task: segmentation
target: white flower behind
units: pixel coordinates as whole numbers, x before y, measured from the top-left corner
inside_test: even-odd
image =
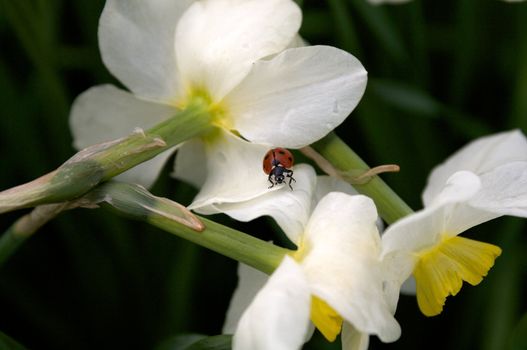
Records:
[[[300,8],[291,0],[220,0],[186,1],[160,0],[151,1],[131,0],[108,0],[102,13],[99,28],[99,41],[103,61],[109,69],[132,93],[106,86],[94,87],[80,96],[73,105],[70,122],[77,148],[125,136],[137,128],[147,128],[177,113],[197,99],[208,100],[216,131],[181,145],[178,157],[184,160],[182,166],[176,165],[176,176],[205,186],[193,207],[209,213],[216,203],[235,202],[252,198],[261,194],[259,178],[255,173],[246,178],[239,175],[248,166],[241,154],[248,155],[258,151],[263,155],[269,146],[301,147],[320,139],[343,121],[360,100],[366,86],[366,72],[358,60],[344,51],[327,46],[295,47],[301,20]],[[147,186],[153,183],[171,152],[166,153],[127,172],[127,181],[139,182]]]
[[[457,236],[472,227],[503,215],[527,217],[527,139],[520,131],[511,131],[481,138],[470,143],[452,156],[432,172],[423,194],[425,208],[396,222],[387,229],[383,236],[383,254],[386,265],[392,272],[388,285],[390,298],[394,305],[397,301],[400,285],[411,275],[415,276],[417,298],[420,309],[425,315],[432,316],[440,313],[448,295],[457,295],[464,280],[473,285],[480,283],[494,263],[495,258],[501,254],[501,249],[493,245]]]

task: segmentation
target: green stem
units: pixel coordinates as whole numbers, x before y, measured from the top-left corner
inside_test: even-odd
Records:
[[[0,266],[15,253],[19,246],[35,233],[39,228],[52,219],[65,209],[67,205],[63,202],[58,204],[52,204],[36,207],[34,210],[20,218],[12,225],[8,229],[0,238]]]
[[[382,180],[377,176],[373,176],[368,182],[360,184],[353,184],[353,186],[358,192],[371,197],[374,201],[381,217],[389,224],[393,223],[399,219],[412,213],[412,209]],[[326,159],[340,172],[352,172],[357,173],[358,170],[366,170],[370,169],[368,165],[333,132],[326,137],[311,146]]]
[[[209,111],[206,101],[197,100],[186,109],[178,113],[173,117],[146,131],[138,131],[127,137],[109,142],[92,146],[79,152],[55,171],[26,184],[4,191],[0,193],[0,213],[21,208],[51,203],[66,201],[79,197],[101,183],[161,153],[182,142],[208,131],[211,127],[212,115]]]
[[[174,234],[182,238],[248,265],[268,274],[272,273],[278,266],[286,254],[291,253],[291,251],[274,245],[272,243],[261,240],[239,231],[230,228],[198,216],[199,220],[206,226],[202,232],[198,232],[180,223],[164,218],[159,217],[145,220],[149,223],[163,230]]]
[[[20,245],[22,245],[29,236],[30,235],[25,235],[15,230],[15,225],[12,225],[0,238],[0,266],[2,266],[16,251]]]

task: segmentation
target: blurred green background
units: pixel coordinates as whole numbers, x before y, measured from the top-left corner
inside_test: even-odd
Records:
[[[496,0],[469,0],[417,1],[399,6],[371,6],[363,0],[301,1],[305,16],[301,33],[311,44],[329,44],[356,54],[370,74],[367,91],[359,106],[336,132],[371,165],[398,163],[402,172],[383,177],[415,209],[421,208],[420,195],[430,169],[468,141],[480,135],[517,128],[527,132],[527,4],[510,4]],[[225,311],[236,282],[235,262],[147,225],[122,218],[101,209],[68,211],[40,230],[0,270],[0,331],[31,349],[154,349],[165,340],[182,333],[220,334]],[[73,98],[92,85],[111,82],[118,84],[101,63],[97,43],[97,24],[105,0],[0,0],[0,190],[26,182],[54,169],[73,153],[67,115]],[[414,297],[402,297],[396,315],[404,331],[399,342],[384,345],[372,336],[370,349],[420,349],[435,346],[451,349],[527,349],[527,228],[525,220],[503,218],[470,230],[466,235],[500,245],[505,251],[480,287],[465,286],[457,297],[448,299],[445,311],[439,317],[427,318],[419,314]],[[191,187],[170,179],[168,167],[152,191],[188,204],[196,192]],[[215,217],[219,221],[267,240],[277,228],[265,217],[252,223],[236,223],[222,216]],[[341,344],[328,344],[317,335],[305,349],[338,349]],[[0,229],[2,233],[23,211],[0,216]]]

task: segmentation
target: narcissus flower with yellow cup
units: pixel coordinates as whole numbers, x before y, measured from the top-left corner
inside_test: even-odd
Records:
[[[463,237],[459,235],[470,228],[503,215],[527,217],[527,139],[519,130],[483,137],[470,143],[433,170],[423,194],[425,208],[400,220],[388,227],[382,238],[384,261],[388,269],[392,271],[387,282],[387,290],[392,303],[396,303],[401,285],[411,274],[415,278],[417,301],[422,312],[429,317],[441,313],[447,296],[458,294],[464,280],[472,285],[479,284],[493,265],[495,260],[501,253],[501,249],[494,245]]]
[[[358,60],[347,52],[328,46],[298,47],[301,10],[292,0],[205,0],[201,1],[177,0],[107,0],[101,17],[99,28],[99,43],[104,64],[131,92],[109,85],[97,86],[84,93],[74,102],[70,122],[77,148],[125,136],[135,130],[145,129],[174,116],[198,100],[206,104],[212,118],[209,130],[179,146],[176,176],[204,187],[195,208],[253,198],[268,190],[267,180],[261,169],[261,158],[267,149],[274,145],[293,148],[303,147],[323,137],[344,120],[358,103],[365,89],[367,74]],[[168,151],[124,173],[125,181],[151,185],[172,152]]]
[[[377,212],[372,200],[364,196],[335,192],[328,193],[313,207],[312,199],[324,191],[315,190],[317,180],[313,170],[306,165],[302,165],[295,191],[277,191],[269,193],[267,198],[236,205],[225,212],[238,219],[246,220],[263,215],[275,217],[286,234],[299,248],[290,256],[286,256],[280,265],[268,279],[264,274],[244,265],[239,266],[240,281],[228,311],[224,333],[234,333],[233,349],[299,349],[312,335],[311,323],[330,341],[334,341],[340,333],[344,349],[365,349],[368,345],[370,334],[375,334],[384,342],[394,342],[400,335],[400,328],[384,295],[380,239],[377,227]],[[295,218],[301,219],[286,220],[290,209]]]

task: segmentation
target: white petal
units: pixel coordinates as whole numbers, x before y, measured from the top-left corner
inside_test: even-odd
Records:
[[[308,278],[313,293],[326,302],[357,329],[361,332],[378,335],[383,342],[395,341],[400,335],[400,327],[391,313],[383,292],[383,274],[380,258],[380,237],[376,227],[377,213],[372,200],[362,195],[351,196],[343,193],[333,192],[324,197],[315,209],[306,229],[304,248],[308,252],[301,263]]]
[[[203,214],[209,214],[221,212],[215,206],[219,204],[243,202],[260,196],[270,191],[267,176],[263,171],[262,162],[268,147],[247,142],[225,131],[218,129],[216,135],[204,141],[207,164],[207,178],[200,191],[189,208]],[[279,186],[270,190],[280,190]]]
[[[441,191],[446,181],[453,173],[463,170],[471,171],[477,175],[481,175],[507,163],[518,161],[527,161],[527,140],[520,130],[512,130],[514,131],[500,133],[480,138],[473,141],[456,152],[443,163],[436,167],[429,176],[428,183],[423,194],[423,202],[427,207]]]
[[[99,27],[99,41],[102,57],[105,64],[114,75],[136,95],[150,100],[170,102],[177,97],[180,86],[174,49],[174,35],[177,23],[180,17],[193,0],[108,0],[101,16]]]
[[[469,171],[459,171],[454,173],[446,180],[441,189],[430,203],[428,203],[427,207],[438,206],[447,203],[463,202],[467,201],[481,189],[481,180],[477,175]]]
[[[290,258],[286,256],[278,268],[272,275],[264,287],[256,296],[253,301],[240,320],[239,324],[233,339],[233,350],[270,350],[289,350],[300,349],[308,332],[311,297],[308,284],[299,265]]]
[[[448,181],[447,186],[437,195],[433,205],[409,215],[389,226],[382,237],[384,254],[395,251],[416,252],[434,245],[440,238],[442,234],[456,235],[473,226],[479,224],[479,220],[474,220],[470,212],[475,209],[467,208],[466,202],[480,189],[480,181],[477,176],[467,171],[463,171],[454,174]]]
[[[73,104],[70,116],[70,128],[73,135],[75,148],[80,149],[99,143],[124,137],[141,129],[145,130],[172,116],[177,112],[174,108],[159,104],[140,100],[129,93],[110,85],[103,85],[94,87],[79,95]],[[173,149],[167,151],[148,161],[118,176],[118,180],[141,184],[147,188],[154,182],[165,163],[172,153]]]
[[[489,211],[502,215],[510,215],[522,217],[527,217],[527,162],[512,162],[501,166],[481,176],[482,188],[470,201],[471,206]]]
[[[315,194],[313,200],[312,208],[315,208],[317,203],[327,194],[331,192],[340,192],[352,195],[360,194],[348,183],[338,178],[331,176],[323,175],[321,176],[317,176],[317,184]],[[378,217],[377,222],[377,227],[381,235],[384,230],[384,223],[382,218]]]
[[[185,83],[189,87],[205,89],[211,96],[214,101],[218,101],[244,78],[254,61],[266,56],[282,51],[293,39],[300,26],[301,18],[300,8],[291,0],[217,0],[195,2],[184,15],[178,24],[176,34],[176,51],[178,66],[185,78]]]
[[[314,46],[289,49],[269,59],[256,62],[248,76],[225,98],[225,104],[228,108],[236,128],[245,138],[258,143],[268,143],[293,148],[299,148],[312,143],[323,137],[341,123],[357,105],[365,90],[367,78],[367,74],[360,62],[350,54],[337,48],[322,46]]]
[[[342,350],[367,350],[369,343],[369,334],[360,332],[353,327],[353,326],[346,322],[344,322],[343,325],[341,339],[342,337]]]
[[[234,334],[241,316],[251,303],[258,292],[266,283],[269,277],[268,275],[247,265],[240,263],[238,265],[238,285],[235,290],[230,302],[222,332],[224,334]]]
[[[215,205],[217,210],[230,216],[239,221],[249,221],[261,216],[267,215],[272,217],[282,229],[287,236],[293,243],[297,244],[303,233],[311,212],[311,200],[315,185],[316,177],[314,169],[310,166],[306,164],[301,164],[294,167],[294,176],[296,181],[293,185],[295,190],[290,190],[289,186],[282,186],[279,190],[273,191],[269,190],[260,196],[244,202],[219,204]]]
[[[197,188],[201,188],[206,181],[207,173],[206,167],[207,159],[205,151],[205,146],[201,140],[196,138],[185,142],[178,150],[175,164],[174,171],[171,175],[176,178],[192,184]]]

